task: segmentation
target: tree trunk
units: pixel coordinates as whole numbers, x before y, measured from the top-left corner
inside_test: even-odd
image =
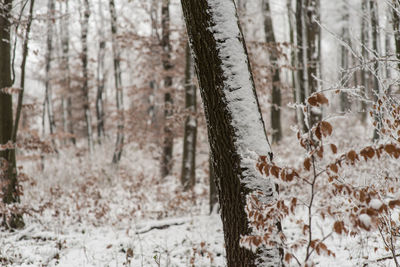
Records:
[[[98,28],[99,44],[97,68],[97,86],[96,105],[97,125],[97,129],[98,141],[100,144],[102,139],[105,135],[104,122],[105,118],[104,111],[103,98],[103,94],[105,82],[105,73],[104,66],[105,50],[106,42],[103,30],[104,28],[104,20],[103,11],[102,0],[99,0],[98,7],[100,18],[100,24]]]
[[[186,49],[185,86],[185,110],[187,113],[184,129],[183,152],[182,167],[181,178],[181,182],[185,190],[192,189],[195,184],[195,173],[196,167],[195,163],[196,149],[197,123],[196,112],[196,87],[193,83],[193,66],[191,53],[189,43],[186,45]]]
[[[163,50],[162,53],[162,58],[163,68],[165,72],[164,83],[164,87],[165,91],[164,96],[164,133],[163,148],[161,166],[161,177],[167,176],[172,173],[173,161],[173,135],[171,118],[173,114],[173,109],[172,111],[173,104],[172,93],[171,95],[172,78],[170,72],[172,68],[171,57],[170,30],[170,25],[169,0],[162,0],[162,16],[161,20],[162,30],[162,36],[161,45]]]
[[[66,91],[65,96],[66,99],[63,98],[64,112],[66,114],[63,114],[66,123],[64,131],[69,133],[70,137],[69,139],[72,144],[76,145],[76,140],[74,134],[73,120],[72,113],[72,107],[71,84],[71,76],[69,62],[69,6],[68,1],[65,1],[65,10],[61,11],[64,16],[64,18],[60,20],[61,26],[61,41],[62,53],[63,71],[65,75],[63,82]],[[63,3],[60,3],[60,6],[63,6]]]
[[[400,9],[400,0],[393,0],[393,10],[392,14],[393,18],[394,40],[395,44],[395,49],[396,57],[398,61],[397,66],[397,70],[400,71],[400,13],[399,15]]]
[[[369,14],[368,9],[368,0],[362,0],[361,7],[362,12],[361,23],[361,45],[362,43],[361,51],[364,62],[368,60],[368,50],[367,50],[369,42],[368,33],[369,32],[368,28],[369,22],[363,17]],[[363,87],[363,91],[362,94],[364,99],[361,100],[361,120],[364,124],[367,119],[367,103],[366,99],[368,98],[369,92],[369,74],[367,70],[366,71],[366,66],[363,66],[360,73],[361,77],[361,83]]]
[[[296,0],[296,32],[297,54],[297,62],[296,66],[298,74],[298,78],[299,84],[296,90],[296,96],[297,100],[296,103],[303,105],[305,104],[306,94],[305,95],[306,89],[306,81],[307,77],[306,72],[306,66],[304,63],[304,45],[303,41],[304,37],[303,28],[305,27],[303,2],[305,0]],[[303,131],[307,131],[307,127],[304,114],[303,109],[299,109],[299,114],[298,114],[300,125]]]
[[[117,35],[117,17],[116,13],[114,0],[110,0],[109,5],[110,12],[111,16],[111,24],[112,42],[112,46],[114,66],[114,77],[116,92],[116,101],[118,121],[117,124],[117,137],[116,142],[115,149],[112,161],[115,164],[120,161],[123,149],[124,141],[124,119],[123,96],[122,81],[121,77],[120,60],[120,49],[118,44]]]
[[[87,43],[88,25],[90,15],[89,4],[88,0],[84,0],[84,7],[83,20],[81,24],[81,34],[82,50],[82,54],[81,59],[82,57],[83,78],[83,82],[82,91],[84,100],[83,101],[83,107],[85,115],[86,127],[89,153],[92,154],[93,152],[93,138],[91,121],[92,121],[91,117],[89,97],[89,93],[88,80],[89,80],[88,73],[88,47]]]
[[[49,124],[49,128],[53,145],[56,150],[56,143],[54,138],[55,130],[55,126],[56,128],[55,122],[53,108],[52,92],[51,77],[50,73],[53,49],[53,18],[55,14],[55,9],[54,0],[48,0],[48,11],[47,34],[47,48],[45,68],[46,73],[45,88],[45,106],[47,106],[47,111]]]
[[[274,34],[269,0],[263,0],[262,3],[263,7],[264,25],[264,29],[266,41],[271,47],[270,48],[269,58],[271,67],[270,66],[270,71],[272,75],[272,92],[271,96],[272,100],[271,107],[271,118],[272,138],[272,142],[275,143],[280,141],[282,137],[281,116],[280,112],[281,106],[281,96],[280,85],[281,87],[280,72],[278,62],[278,52],[277,45]]]
[[[304,12],[305,24],[302,30],[305,30],[306,36],[303,40],[303,44],[306,40],[306,53],[306,59],[303,64],[307,69],[307,83],[305,95],[308,97],[312,94],[318,91],[318,71],[320,59],[319,56],[320,54],[318,50],[319,46],[319,42],[320,28],[317,22],[319,19],[319,0],[304,0]],[[321,112],[315,112],[315,109],[311,109],[309,113],[309,129],[317,122],[321,120]]]
[[[372,52],[374,53],[373,76],[373,98],[375,105],[378,105],[378,100],[380,92],[380,87],[378,79],[379,71],[379,63],[378,61],[379,57],[378,44],[379,40],[378,35],[378,9],[377,4],[375,0],[369,0],[370,8],[371,20],[372,42]],[[379,132],[381,128],[381,123],[379,111],[375,108],[373,112],[375,126],[373,136],[373,140],[375,141],[379,139]]]
[[[215,177],[214,172],[212,167],[212,163],[213,161],[211,157],[211,153],[210,152],[209,159],[209,189],[210,187],[209,201],[210,215],[214,210],[214,209],[218,202],[218,198],[217,194],[218,194],[215,182]]]
[[[0,7],[0,95],[0,146],[10,142],[14,145],[16,140],[16,136],[18,127],[13,123],[12,99],[12,95],[2,91],[4,89],[12,86],[11,71],[11,57],[10,34],[11,26],[10,22],[12,5],[12,0],[5,0]],[[19,196],[15,148],[10,149],[0,149],[0,179],[2,194],[2,200],[4,204],[9,204],[19,202]],[[2,213],[3,221],[3,226],[10,228],[22,228],[24,225],[22,215],[17,213],[12,213],[10,217]],[[21,91],[18,100],[17,119],[16,123],[18,123],[22,105],[22,97],[23,91]],[[24,51],[22,67],[24,66],[27,54],[27,40],[25,40],[23,45]],[[30,18],[32,17],[33,3],[31,1],[30,14]],[[29,34],[30,20],[28,24],[27,34]],[[20,85],[25,86],[22,80]],[[22,69],[22,75],[24,75],[24,69]]]
[[[344,42],[350,46],[351,46],[350,34],[349,29],[349,7],[343,0],[342,5],[342,21],[343,25],[341,31],[341,37]],[[349,86],[348,79],[346,73],[349,67],[349,59],[351,56],[348,52],[348,48],[341,44],[340,50],[341,58],[341,69],[342,67],[341,76],[341,81],[342,79],[344,89],[347,89]],[[341,90],[340,95],[340,109],[343,114],[350,109],[350,104],[347,92]]]
[[[293,95],[293,99],[294,103],[299,104],[297,101],[297,97],[296,95],[299,89],[299,82],[298,73],[297,68],[298,70],[298,64],[295,40],[295,22],[294,13],[292,7],[292,0],[287,0],[288,24],[289,22],[289,35],[291,48],[290,49],[290,60],[291,66],[293,69],[291,70],[291,74]],[[299,114],[300,113],[299,108],[295,108],[295,120],[297,124],[300,121]]]
[[[264,177],[255,169],[255,165],[260,155],[266,155],[270,150],[258,102],[242,32],[239,26],[236,10],[233,0],[181,0],[188,33],[192,49],[205,112],[212,159],[212,168],[214,172],[221,210],[228,266],[280,266],[279,252],[277,248],[269,249],[261,247],[255,253],[240,246],[240,237],[250,233],[247,216],[245,212],[246,196],[255,190],[260,190],[265,197],[262,201],[269,202],[275,198],[275,191],[272,182]]]

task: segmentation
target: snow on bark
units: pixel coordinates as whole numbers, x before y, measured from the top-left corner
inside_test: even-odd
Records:
[[[273,193],[271,189],[271,181],[262,176],[255,167],[257,161],[260,155],[267,155],[270,149],[258,104],[247,56],[241,37],[235,5],[232,0],[209,0],[209,12],[212,18],[214,25],[209,28],[217,42],[218,55],[221,61],[224,80],[223,88],[217,88],[222,91],[223,96],[226,100],[228,110],[232,117],[232,124],[235,132],[234,143],[241,158],[241,168],[245,170],[243,182],[249,189],[265,192],[263,201],[269,202]]]

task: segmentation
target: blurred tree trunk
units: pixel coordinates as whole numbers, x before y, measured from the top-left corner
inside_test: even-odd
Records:
[[[91,121],[92,121],[90,109],[88,80],[89,82],[88,71],[88,44],[87,46],[88,25],[90,14],[89,4],[88,0],[84,0],[83,19],[81,25],[81,33],[82,53],[81,57],[82,61],[83,75],[83,84],[82,88],[83,96],[83,107],[85,115],[87,135],[89,152],[91,155],[93,152],[93,138]]]
[[[97,126],[97,131],[98,141],[100,144],[102,139],[105,135],[105,130],[104,126],[105,122],[105,118],[103,100],[103,94],[105,83],[105,72],[104,67],[105,53],[106,41],[104,33],[104,18],[103,11],[102,0],[98,0],[98,8],[100,19],[100,24],[98,27],[99,46],[98,50],[97,65],[97,85],[96,104]]]
[[[10,142],[13,146],[15,143],[15,138],[17,131],[17,126],[13,122],[12,99],[12,95],[3,90],[12,86],[11,71],[11,51],[10,38],[11,24],[10,24],[12,4],[12,0],[4,0],[0,6],[0,94],[0,145],[4,145]],[[19,194],[17,176],[17,171],[15,149],[14,147],[10,149],[0,149],[0,179],[2,200],[4,204],[9,204],[19,202]],[[22,215],[17,213],[12,212],[10,216],[5,214],[1,214],[3,220],[2,225],[8,228],[22,228],[24,225]],[[22,107],[22,95],[23,91],[21,91],[18,101],[19,105],[17,112],[19,117]],[[31,2],[31,11],[33,7],[33,3]],[[25,58],[26,60],[26,53],[24,53]],[[22,86],[24,85],[22,81]]]
[[[318,71],[320,63],[319,43],[320,37],[320,26],[318,25],[319,17],[319,5],[320,7],[319,0],[304,0],[304,11],[305,24],[303,25],[303,29],[306,35],[303,39],[303,43],[305,43],[305,49],[304,62],[303,64],[307,69],[306,73],[308,77],[306,78],[307,86],[305,86],[306,92],[305,91],[306,98],[312,94],[318,91],[319,78]],[[310,128],[316,123],[321,120],[322,115],[320,112],[316,112],[315,108],[310,110],[309,115],[309,126]]]
[[[375,0],[369,0],[371,20],[372,42],[372,48],[373,58],[374,62],[373,67],[373,98],[375,105],[378,105],[378,100],[380,92],[380,87],[378,79],[379,71],[379,53],[378,49],[379,45],[378,30],[379,25],[378,16],[378,8],[377,4]],[[375,108],[373,112],[374,120],[374,124],[375,126],[373,136],[373,140],[375,141],[379,139],[379,132],[381,128],[381,121],[379,111]]]
[[[171,118],[173,114],[173,100],[171,92],[172,88],[171,88],[173,80],[170,72],[172,68],[171,57],[170,30],[170,17],[169,8],[170,0],[162,0],[161,22],[162,32],[161,45],[163,50],[162,53],[162,58],[163,68],[165,73],[164,80],[164,91],[165,89],[164,98],[164,135],[162,156],[161,163],[161,177],[165,177],[171,174],[173,165],[173,136],[172,123]]]
[[[341,75],[340,79],[342,80],[342,84],[345,90],[349,87],[349,78],[347,74],[349,67],[349,60],[351,56],[347,47],[341,44],[340,48],[341,68],[342,68]],[[351,42],[349,28],[349,7],[346,1],[342,0],[342,22],[341,37],[344,42],[350,46],[351,46]],[[340,109],[342,113],[343,113],[349,110],[351,105],[349,99],[347,92],[341,90],[340,95]]]
[[[227,266],[280,266],[279,249],[268,249],[262,246],[254,252],[240,246],[240,237],[250,233],[247,216],[245,212],[246,198],[254,190],[261,190],[266,198],[262,201],[272,201],[274,197],[274,187],[269,179],[264,179],[254,167],[259,155],[269,153],[269,148],[252,76],[243,35],[240,29],[235,6],[233,0],[181,0],[188,33],[193,51],[198,80],[206,117],[212,162],[211,163],[218,192],[225,239]]]
[[[370,0],[362,0],[361,7],[362,12],[361,23],[361,43],[362,45],[361,50],[362,56],[364,61],[367,61],[369,57],[368,55],[369,39],[368,37],[369,27],[368,28],[369,22],[365,17],[369,15],[368,2]],[[367,119],[367,100],[369,93],[370,89],[369,82],[370,78],[369,77],[369,73],[366,69],[366,66],[362,66],[360,74],[361,78],[361,84],[363,87],[363,93],[362,91],[363,98],[361,101],[361,120],[364,124]]]
[[[305,62],[305,51],[304,47],[305,45],[303,40],[305,37],[304,30],[305,26],[303,2],[304,0],[296,0],[296,32],[297,54],[297,60],[296,64],[298,75],[297,74],[299,83],[296,89],[296,96],[297,100],[296,103],[304,105],[306,97],[307,75],[306,70],[307,70]],[[298,117],[302,131],[307,131],[307,128],[304,115],[302,107],[299,111]]]
[[[47,106],[47,111],[49,123],[49,128],[54,149],[56,149],[56,143],[54,138],[55,131],[55,127],[56,127],[54,118],[52,94],[51,74],[50,75],[52,57],[53,49],[53,26],[54,22],[53,22],[55,14],[55,9],[54,0],[48,0],[48,9],[47,34],[47,46],[46,57],[45,70],[46,74],[45,83],[45,106]],[[43,121],[43,126],[45,125]],[[45,113],[45,109],[43,112]]]
[[[295,39],[296,38],[294,29],[296,28],[295,23],[294,12],[292,6],[292,0],[287,0],[287,9],[288,17],[290,45],[291,45],[290,50],[290,63],[292,68],[290,72],[291,72],[291,79],[292,85],[291,85],[293,92],[293,99],[294,103],[298,104],[297,101],[296,93],[299,89],[299,82],[298,73],[297,68],[298,70],[298,64]],[[299,113],[301,112],[297,107],[295,110],[295,120],[297,124],[300,121],[299,117]]]
[[[74,135],[73,119],[72,112],[72,106],[71,77],[69,61],[69,37],[70,39],[69,32],[69,6],[68,1],[65,1],[65,10],[61,11],[65,17],[61,21],[61,38],[62,54],[63,70],[65,74],[64,84],[66,91],[66,100],[65,107],[66,115],[64,115],[66,118],[66,131],[71,135],[70,142],[75,145],[76,143],[76,139]],[[62,2],[60,5],[62,6]]]
[[[117,17],[116,13],[114,0],[110,0],[109,5],[111,17],[112,46],[114,66],[114,76],[116,92],[116,102],[118,115],[117,130],[117,137],[116,142],[115,149],[112,162],[115,164],[119,162],[121,158],[124,142],[124,120],[123,97],[123,93],[121,76],[120,61],[120,50],[117,38],[118,34],[117,29]]]
[[[400,13],[399,15],[400,9],[400,0],[393,0],[393,9],[392,13],[393,21],[394,37],[395,47],[396,57],[398,61],[397,66],[398,71],[400,71]]]
[[[281,88],[280,71],[278,61],[279,53],[277,48],[277,44],[275,39],[273,27],[270,7],[269,0],[263,0],[262,5],[264,21],[264,29],[266,41],[270,47],[269,58],[271,67],[270,68],[270,72],[272,75],[272,92],[271,96],[272,100],[271,107],[271,118],[272,138],[272,142],[275,143],[280,141],[282,137],[281,116],[280,109],[281,111],[281,95],[280,86]]]
[[[197,88],[193,83],[193,66],[191,53],[189,44],[187,44],[185,56],[186,60],[185,73],[185,112],[187,112],[187,116],[185,122],[184,129],[183,152],[181,179],[181,182],[185,190],[192,189],[195,184],[195,173],[196,167],[195,163],[196,153],[197,122],[196,113],[196,92]]]

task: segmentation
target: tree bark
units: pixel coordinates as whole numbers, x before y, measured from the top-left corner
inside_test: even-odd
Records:
[[[164,82],[164,87],[165,91],[164,96],[164,135],[162,156],[161,165],[161,176],[165,177],[171,174],[173,165],[173,132],[171,122],[171,118],[173,114],[173,100],[171,92],[172,88],[171,87],[173,81],[170,72],[172,68],[171,57],[170,30],[170,17],[169,8],[170,0],[162,0],[161,22],[162,30],[162,38],[161,42],[162,50],[162,58],[163,68],[165,73]]]
[[[111,17],[112,46],[114,66],[114,78],[116,93],[116,101],[118,121],[117,124],[117,137],[116,142],[115,149],[112,161],[115,164],[120,161],[123,149],[124,141],[124,119],[123,96],[122,81],[121,77],[120,60],[120,49],[118,44],[117,35],[118,34],[117,27],[117,17],[116,13],[114,0],[110,0],[109,5]]]
[[[297,62],[296,66],[298,74],[297,73],[299,83],[296,92],[297,104],[304,105],[306,97],[306,81],[307,77],[306,72],[307,68],[305,67],[308,65],[304,64],[304,57],[305,59],[304,52],[305,52],[303,40],[305,36],[303,29],[305,26],[303,2],[305,0],[296,0],[296,32],[297,54]],[[304,114],[302,107],[299,111],[298,117],[300,124],[300,126],[303,131],[307,131],[307,127]]]
[[[262,4],[263,6],[264,25],[264,29],[266,41],[269,44],[270,48],[269,58],[271,67],[270,66],[270,71],[272,75],[272,92],[271,96],[272,100],[271,107],[271,118],[272,138],[272,142],[275,143],[280,141],[282,137],[281,116],[280,112],[281,106],[281,96],[280,85],[281,87],[280,72],[278,62],[278,49],[276,49],[277,44],[275,39],[273,27],[270,7],[269,0],[263,0]]]
[[[12,106],[12,95],[3,90],[12,86],[11,71],[11,53],[10,36],[11,24],[10,24],[12,4],[12,0],[5,0],[0,7],[0,94],[0,146],[10,142],[15,145],[15,139],[17,131],[17,125],[14,124]],[[11,149],[0,149],[0,181],[2,193],[2,200],[4,204],[9,204],[19,202],[19,196],[15,150],[15,147]],[[9,217],[2,213],[3,221],[3,226],[10,228],[22,228],[24,225],[22,215],[17,213],[12,213]],[[19,107],[17,113],[18,123],[22,105],[22,93],[21,91],[18,99]],[[33,3],[31,2],[30,14],[32,14]],[[28,28],[31,27],[29,22]],[[23,46],[25,49],[25,41]]]
[[[268,202],[273,200],[275,196],[275,191],[271,181],[262,177],[255,167],[259,155],[266,155],[270,150],[258,102],[242,32],[239,26],[236,10],[233,0],[181,0],[191,47],[194,55],[194,60],[206,117],[212,162],[211,164],[214,172],[221,210],[228,266],[280,266],[279,252],[277,248],[269,249],[261,247],[255,252],[246,249],[240,246],[240,237],[250,233],[247,217],[245,211],[246,197],[255,190],[263,191],[263,201]]]
[[[196,167],[195,163],[196,153],[197,122],[196,113],[196,87],[193,83],[193,66],[191,53],[190,48],[188,43],[186,46],[186,56],[185,79],[185,110],[187,113],[184,128],[183,153],[181,177],[181,183],[185,191],[193,188],[195,184],[195,173]]]

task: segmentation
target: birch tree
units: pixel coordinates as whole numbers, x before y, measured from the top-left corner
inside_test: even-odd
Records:
[[[279,252],[277,248],[269,249],[261,247],[255,252],[242,247],[239,244],[241,236],[250,233],[247,217],[245,211],[246,197],[255,190],[262,192],[264,196],[263,201],[268,202],[273,200],[275,196],[275,190],[271,181],[262,177],[259,172],[255,169],[255,165],[260,155],[267,155],[270,150],[258,102],[242,32],[239,26],[234,0],[181,0],[182,6],[191,45],[205,111],[211,155],[211,163],[214,173],[218,193],[224,232],[227,262],[227,266],[280,266]]]
[[[184,128],[183,151],[181,178],[181,182],[185,190],[192,189],[195,183],[196,153],[197,122],[196,113],[196,87],[193,83],[193,66],[190,48],[187,43],[185,54],[186,61],[185,72],[185,110],[187,113]]]

